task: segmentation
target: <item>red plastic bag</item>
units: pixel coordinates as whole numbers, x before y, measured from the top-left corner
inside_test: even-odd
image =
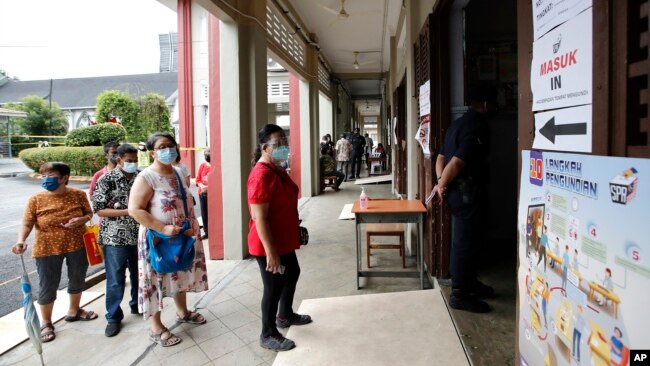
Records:
[[[95,266],[103,263],[104,259],[103,254],[101,247],[98,243],[98,225],[96,224],[86,225],[86,231],[83,237],[86,253],[87,259],[90,267]]]

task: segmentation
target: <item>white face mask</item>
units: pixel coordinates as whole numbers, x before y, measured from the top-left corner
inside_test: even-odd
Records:
[[[138,167],[138,163],[136,162],[124,162],[123,165],[122,169],[127,173],[129,173],[131,174],[136,172]]]

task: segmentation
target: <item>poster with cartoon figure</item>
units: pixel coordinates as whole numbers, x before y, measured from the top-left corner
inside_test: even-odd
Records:
[[[523,151],[518,216],[519,266],[518,270],[519,312],[518,346],[521,365],[541,366],[570,365],[620,366],[631,364],[630,350],[650,348],[650,222],[650,160],[530,151]]]

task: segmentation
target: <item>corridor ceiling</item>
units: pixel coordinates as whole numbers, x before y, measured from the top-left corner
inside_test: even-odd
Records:
[[[396,28],[403,0],[335,0],[289,0],[292,6],[309,29],[310,33],[316,34],[320,51],[333,69],[335,74],[355,74],[384,72],[388,70],[390,57],[390,37],[396,33]],[[347,18],[339,15],[343,4]],[[354,67],[355,59],[355,52],[359,52],[357,57],[358,69]]]

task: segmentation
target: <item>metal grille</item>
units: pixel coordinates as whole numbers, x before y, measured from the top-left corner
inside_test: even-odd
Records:
[[[267,8],[267,35],[271,41],[281,48],[286,54],[290,58],[303,68],[305,65],[305,42],[298,36],[297,32],[281,14],[279,10],[271,1],[267,1],[266,10]]]
[[[650,127],[650,120],[648,114],[648,101],[649,95],[648,86],[650,67],[650,62],[648,50],[649,42],[649,1],[637,1],[629,1],[627,36],[628,57],[627,108],[626,128],[627,132],[626,139],[627,150],[629,156],[650,156],[650,149],[648,135]]]
[[[330,75],[328,71],[323,64],[319,62],[318,67],[318,80],[321,85],[324,89],[324,90],[329,91],[330,87]]]

